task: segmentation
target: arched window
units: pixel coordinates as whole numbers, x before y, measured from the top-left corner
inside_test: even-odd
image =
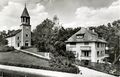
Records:
[[[23,17],[23,23],[25,19]]]
[[[29,19],[26,18],[26,22],[29,22],[27,20]]]
[[[18,42],[17,46],[19,47],[20,46]]]

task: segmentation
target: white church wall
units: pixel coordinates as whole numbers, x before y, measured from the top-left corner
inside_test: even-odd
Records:
[[[7,38],[8,42],[8,46],[15,46],[15,36]]]
[[[15,40],[15,47],[16,49],[20,49],[21,45],[21,32],[17,34],[16,33]],[[18,45],[19,42],[19,47]]]

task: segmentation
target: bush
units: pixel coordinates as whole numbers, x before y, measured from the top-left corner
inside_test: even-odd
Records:
[[[28,68],[41,69],[46,70],[57,71],[61,72],[74,73],[76,74],[80,72],[78,68],[76,66],[68,67],[70,68],[66,68],[62,67],[64,68],[60,68],[46,67],[33,65],[19,64],[17,64],[5,62],[0,62],[0,64],[13,66],[24,67]]]
[[[21,49],[26,49],[31,47],[29,46],[21,46],[20,50]]]
[[[9,47],[10,46],[3,46],[1,47],[0,48],[0,52],[1,52],[14,51],[15,50],[13,46]]]

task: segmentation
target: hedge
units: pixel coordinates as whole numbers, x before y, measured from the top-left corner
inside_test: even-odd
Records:
[[[0,62],[0,64],[5,65],[15,66],[22,67],[30,68],[41,69],[46,70],[57,71],[71,73],[75,73],[76,74],[80,72],[79,69],[80,68],[78,68],[75,66],[74,66],[67,68],[60,68],[46,67],[41,66],[31,65],[20,64],[16,64],[5,62]]]
[[[4,46],[0,47],[0,52],[1,52],[14,51],[15,50],[14,47],[10,46],[12,47],[8,46]]]
[[[24,49],[31,48],[31,46],[21,46],[20,50],[21,49]]]

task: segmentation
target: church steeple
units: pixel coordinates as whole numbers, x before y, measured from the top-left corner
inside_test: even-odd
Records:
[[[30,17],[26,7],[26,5],[25,3],[25,7],[22,13],[21,18],[21,23],[26,25],[30,25]]]

